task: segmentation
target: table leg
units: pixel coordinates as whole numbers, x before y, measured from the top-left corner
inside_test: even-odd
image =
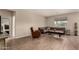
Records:
[[[4,50],[6,50],[6,42],[4,37]]]
[[[59,34],[59,37],[61,37],[61,34]]]

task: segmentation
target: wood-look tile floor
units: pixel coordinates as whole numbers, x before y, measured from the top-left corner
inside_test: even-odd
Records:
[[[30,37],[26,38],[15,39],[11,40],[7,43],[8,50],[78,50],[79,48],[79,36],[63,36],[60,38],[56,38],[52,36],[54,35],[42,35],[40,38],[34,39]]]

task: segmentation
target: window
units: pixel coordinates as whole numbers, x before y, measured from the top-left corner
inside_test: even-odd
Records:
[[[55,27],[66,27],[67,25],[67,19],[65,18],[61,18],[63,19],[57,19],[54,21]]]

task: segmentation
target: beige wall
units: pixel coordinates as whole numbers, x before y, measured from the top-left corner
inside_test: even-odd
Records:
[[[70,14],[65,14],[54,16],[48,18],[47,21],[48,21],[47,24],[49,26],[54,26],[54,22],[55,18],[66,17],[67,17],[68,23],[66,29],[70,29],[72,36],[74,34],[73,30],[74,32],[74,23],[77,22],[78,24],[78,35],[79,33],[79,13],[68,13]]]
[[[45,18],[41,16],[30,13],[29,13],[22,11],[17,11],[16,14],[15,29],[15,36],[18,37],[22,37],[31,35],[30,28],[31,26],[36,27],[41,27],[45,26]]]

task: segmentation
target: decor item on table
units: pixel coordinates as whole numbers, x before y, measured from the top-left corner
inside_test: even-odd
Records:
[[[32,38],[39,38],[40,36],[41,35],[39,30],[33,30],[33,27],[29,28],[31,29]]]
[[[78,36],[77,24],[77,22],[75,22],[74,25],[74,35],[77,36]]]

